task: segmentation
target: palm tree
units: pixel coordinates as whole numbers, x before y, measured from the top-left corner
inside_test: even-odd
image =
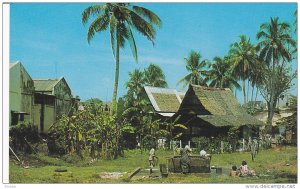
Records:
[[[145,81],[146,85],[154,87],[166,87],[168,86],[166,80],[165,81],[165,76],[161,68],[158,66],[154,64],[150,64],[147,69],[144,70],[145,77]]]
[[[182,88],[186,87],[189,84],[193,84],[198,85],[207,86],[207,85],[203,77],[204,76],[206,72],[205,68],[209,67],[209,62],[206,60],[199,61],[201,60],[201,54],[192,50],[189,55],[189,56],[184,58],[186,64],[186,68],[189,73],[189,74],[185,76],[178,81],[177,85],[182,84]]]
[[[133,98],[137,100],[138,99],[140,99],[143,89],[143,84],[144,86],[145,80],[144,73],[138,69],[136,69],[129,73],[129,77],[130,77],[128,81],[127,81],[125,85],[128,90],[128,94],[132,95]]]
[[[120,61],[119,52],[120,48],[124,48],[126,40],[129,44],[134,58],[137,63],[138,61],[137,49],[132,30],[133,28],[143,35],[154,44],[154,41],[156,33],[156,27],[161,27],[161,20],[156,14],[149,10],[145,8],[137,6],[133,6],[128,3],[104,3],[106,4],[94,5],[90,6],[83,11],[82,16],[82,21],[85,25],[89,20],[91,18],[95,18],[91,23],[89,27],[87,35],[87,39],[89,43],[93,38],[96,32],[101,32],[109,29],[110,33],[111,42],[111,46],[115,60],[115,76],[114,87],[113,92],[111,113],[113,114],[116,110],[116,102],[118,85],[119,75],[119,67]]]
[[[251,70],[253,66],[253,64],[257,61],[256,50],[254,46],[250,43],[250,38],[246,39],[248,38],[244,35],[240,35],[240,41],[235,43],[231,44],[231,48],[229,52],[230,60],[232,63],[232,69],[233,73],[232,74],[238,77],[242,82],[242,87],[244,99],[244,103],[247,103],[247,99],[245,81],[248,79],[249,75],[249,70]]]
[[[279,97],[278,90],[281,91],[282,89],[276,88],[280,74],[284,72],[286,66],[285,63],[291,61],[292,59],[291,47],[296,47],[296,41],[291,37],[290,32],[290,25],[285,22],[280,22],[278,17],[270,18],[270,23],[265,23],[260,26],[260,30],[257,34],[257,38],[259,41],[257,45],[257,48],[259,52],[259,57],[266,65],[267,74],[272,75],[268,78],[267,85],[261,90],[265,91],[267,95],[263,95],[266,99],[268,107],[268,121],[270,127],[271,125],[277,100]]]
[[[274,66],[279,64],[279,62],[278,62],[281,58],[286,61],[290,61],[292,57],[290,52],[289,50],[289,46],[296,47],[296,43],[289,33],[290,27],[289,23],[283,22],[279,23],[279,18],[275,16],[274,20],[272,17],[270,23],[265,23],[260,25],[260,30],[257,34],[257,39],[260,40],[257,45],[257,49],[259,50],[259,58],[267,63],[268,67],[269,66],[271,65],[274,69]]]
[[[251,97],[251,101],[256,101],[258,93],[258,86],[260,86],[262,84],[263,76],[264,65],[258,60],[253,64],[252,68],[249,72],[249,78],[248,78],[251,83],[252,91]],[[253,99],[254,95],[253,96],[254,92],[255,88],[256,88],[256,92],[255,99]]]
[[[213,60],[214,62],[211,66],[210,70],[207,71],[207,76],[205,79],[205,80],[210,81],[209,87],[224,88],[230,88],[232,91],[233,89],[234,88],[239,89],[241,88],[239,84],[231,73],[230,70],[230,65],[227,57],[223,57],[225,58],[223,59],[219,57],[215,57]]]

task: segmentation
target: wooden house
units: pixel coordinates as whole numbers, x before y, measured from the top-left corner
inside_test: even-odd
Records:
[[[233,94],[230,89],[222,88],[209,88],[196,85],[190,85],[187,91],[177,112],[173,117],[181,116],[180,117],[179,121],[189,127],[188,129],[182,137],[182,139],[187,141],[194,137],[204,136],[208,137],[212,137],[221,135],[225,135],[231,127],[238,127],[240,130],[240,138],[248,138],[249,136],[258,135],[258,127],[263,125],[263,123],[247,113],[241,106]]]

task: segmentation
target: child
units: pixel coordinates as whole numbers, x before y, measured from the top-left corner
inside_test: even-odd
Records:
[[[234,165],[233,164],[232,169],[230,173],[230,176],[236,177],[234,176],[239,176],[239,172],[237,170],[237,166]]]
[[[246,161],[242,161],[242,164],[239,169],[240,171],[240,175],[241,177],[252,176],[256,176],[256,175],[255,171],[248,168],[247,163]]]
[[[242,161],[242,164],[239,169],[241,174],[239,175],[242,176],[248,176],[249,171],[248,168],[246,161]]]

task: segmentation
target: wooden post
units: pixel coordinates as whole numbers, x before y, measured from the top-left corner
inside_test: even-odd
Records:
[[[190,141],[188,141],[188,145],[190,149]]]
[[[243,143],[242,151],[246,150],[245,149],[245,141],[243,137],[243,139],[242,142],[243,140],[242,145]]]
[[[221,142],[221,150],[220,148],[222,154],[223,152],[224,154],[224,144],[222,140]]]
[[[180,148],[182,148],[182,143],[180,139]]]

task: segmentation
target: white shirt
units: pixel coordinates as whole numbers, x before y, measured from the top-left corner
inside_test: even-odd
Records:
[[[205,156],[207,154],[206,151],[202,150],[200,152],[200,156]]]

